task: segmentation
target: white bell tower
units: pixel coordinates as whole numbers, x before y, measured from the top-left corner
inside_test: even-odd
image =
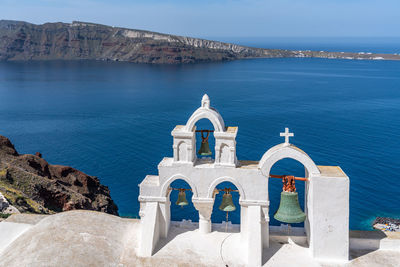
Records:
[[[207,94],[205,94],[202,99],[200,107],[194,112],[185,125],[177,125],[172,132],[173,139],[174,163],[175,165],[184,164],[188,164],[195,165],[197,160],[196,151],[196,122],[202,119],[209,119],[214,128],[215,146],[215,153],[214,166],[225,166],[236,167],[237,162],[236,153],[236,143],[237,127],[226,127],[223,119],[216,109],[210,107],[210,100]]]
[[[226,127],[224,121],[218,111],[210,106],[210,100],[208,96],[204,95],[201,102],[201,106],[191,115],[185,125],[178,125],[172,130],[173,142],[173,158],[163,158],[158,167],[158,175],[147,175],[140,185],[140,196],[141,238],[139,253],[142,257],[151,257],[159,240],[168,237],[170,226],[170,201],[171,183],[177,180],[183,180],[188,184],[193,194],[192,201],[198,212],[199,219],[198,232],[206,238],[213,230],[211,215],[214,207],[216,186],[224,182],[230,182],[236,187],[239,194],[240,216],[240,224],[239,243],[241,254],[248,266],[261,266],[263,249],[268,249],[270,240],[269,213],[269,186],[270,170],[275,163],[284,158],[291,158],[303,164],[306,173],[305,200],[305,209],[306,219],[304,223],[304,234],[307,238],[310,252],[316,259],[347,261],[349,254],[349,179],[339,166],[317,166],[314,162],[304,151],[289,143],[289,137],[295,136],[286,128],[282,135],[286,141],[267,150],[259,161],[241,161],[236,158],[236,145],[237,127]],[[196,122],[202,119],[207,119],[213,124],[215,141],[215,157],[213,161],[206,160],[196,157]]]

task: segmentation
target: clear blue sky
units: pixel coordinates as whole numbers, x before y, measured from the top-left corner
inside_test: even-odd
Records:
[[[76,20],[87,21],[116,26],[198,37],[327,37],[400,37],[400,0],[196,0],[149,0],[145,1],[125,0],[62,0],[0,0],[0,19],[22,20],[34,23],[54,22],[58,21],[69,22]]]

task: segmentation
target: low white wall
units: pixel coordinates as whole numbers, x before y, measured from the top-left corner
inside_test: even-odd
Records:
[[[350,231],[350,249],[356,250],[360,250],[364,249],[369,250],[391,250],[400,251],[400,233],[387,232],[375,231]]]

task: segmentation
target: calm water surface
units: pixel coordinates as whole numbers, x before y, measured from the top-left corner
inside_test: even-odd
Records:
[[[238,126],[237,149],[238,158],[244,160],[259,160],[267,149],[283,141],[279,134],[286,126],[296,134],[291,142],[306,151],[318,165],[340,165],[350,178],[351,184],[350,220],[352,229],[367,229],[375,216],[400,216],[400,62],[388,61],[361,61],[314,59],[255,59],[221,63],[174,66],[158,66],[103,62],[0,62],[0,133],[10,138],[20,153],[34,153],[39,150],[50,163],[69,165],[100,178],[102,183],[109,186],[113,198],[119,207],[121,215],[134,217],[138,215],[138,183],[148,174],[157,174],[157,165],[164,156],[172,156],[172,138],[170,134],[175,125],[185,123],[193,111],[199,106],[202,95],[208,92],[213,106],[219,110],[228,126]],[[275,165],[272,173],[304,175],[303,166],[291,160],[282,160]],[[278,206],[281,184],[280,180],[270,180],[271,217]],[[182,210],[173,205],[172,216],[174,220],[189,219],[196,220],[196,212],[191,205]],[[216,211],[213,218],[214,222],[223,220],[225,215]],[[230,215],[234,222],[239,223],[239,210]],[[214,205],[217,211],[220,201],[220,195]],[[299,183],[299,192],[303,195],[304,188]],[[211,125],[201,121],[200,128]]]

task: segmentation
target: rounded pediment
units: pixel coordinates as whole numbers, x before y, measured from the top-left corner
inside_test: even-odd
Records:
[[[224,121],[222,117],[217,110],[211,107],[210,106],[210,100],[207,94],[205,94],[202,99],[201,106],[201,107],[196,110],[191,116],[187,122],[185,126],[185,130],[188,131],[193,131],[194,127],[197,122],[198,121],[202,119],[208,119],[213,125],[215,133],[216,132],[224,132],[225,130],[225,125]]]
[[[298,161],[304,165],[310,175],[313,174],[321,174],[318,168],[311,158],[301,149],[291,144],[286,143],[282,143],[271,148],[266,152],[264,154],[262,158],[259,162],[258,167],[264,175],[269,176],[270,171],[272,166],[278,161],[285,158],[290,158]]]

